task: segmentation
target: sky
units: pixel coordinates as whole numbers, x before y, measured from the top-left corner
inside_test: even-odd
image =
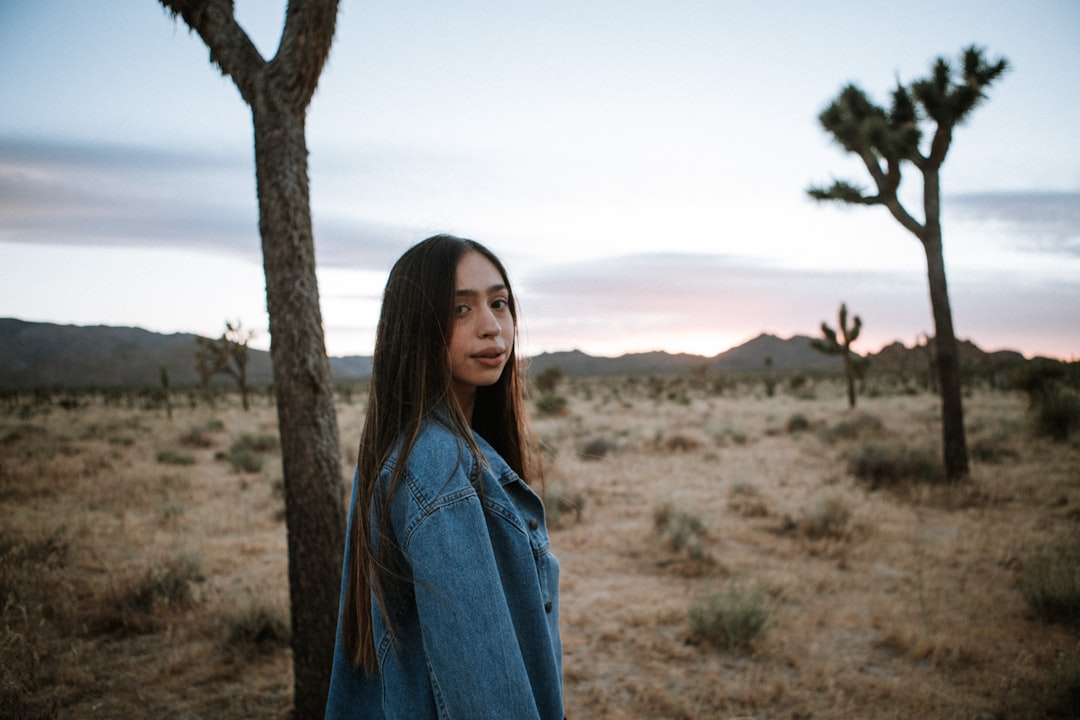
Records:
[[[394,259],[422,238],[444,231],[482,241],[505,261],[519,300],[525,353],[578,349],[597,356],[660,350],[713,356],[763,333],[818,336],[822,320],[835,327],[841,302],[864,323],[856,351],[873,352],[896,340],[910,346],[933,328],[922,245],[883,209],[814,203],[805,188],[842,178],[870,188],[865,170],[822,131],[816,115],[852,81],[883,105],[892,87],[925,76],[933,60],[975,43],[1012,66],[956,134],[942,173],[944,248],[956,335],[987,349],[1080,360],[1080,65],[1080,4],[1072,0],[985,3],[965,0],[851,1],[591,0],[342,1],[331,55],[307,114],[309,174],[321,303],[329,355],[371,354],[382,288]],[[211,65],[205,44],[152,0],[0,2],[0,316],[64,324],[137,326],[156,331],[220,336],[229,320],[256,332],[254,347],[269,347],[255,189],[251,116],[232,81]],[[266,59],[275,53],[284,17],[284,0],[236,0],[237,18]],[[921,175],[908,166],[900,193],[910,212],[921,219]]]

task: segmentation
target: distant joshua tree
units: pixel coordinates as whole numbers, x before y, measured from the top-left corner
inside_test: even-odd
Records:
[[[969,471],[961,398],[961,382],[958,353],[946,283],[940,219],[940,171],[952,141],[953,132],[986,97],[985,90],[1009,68],[1006,60],[987,61],[981,48],[972,45],[963,51],[959,73],[955,73],[946,58],[938,57],[928,77],[914,81],[908,86],[897,84],[889,111],[871,102],[862,90],[851,83],[817,116],[821,125],[845,150],[859,157],[873,180],[877,193],[868,195],[861,187],[837,179],[830,187],[811,186],[806,192],[816,200],[885,206],[895,219],[921,241],[926,255],[931,303],[935,327],[937,372],[941,391],[944,460],[946,477],[953,482],[968,477]],[[923,219],[922,223],[909,213],[897,196],[904,162],[912,164],[923,176]],[[924,135],[919,123],[928,119],[934,126],[932,137],[925,152],[920,147]]]
[[[862,324],[861,319],[858,315],[854,316],[852,326],[847,326],[847,311],[846,304],[842,303],[839,310],[838,321],[838,328],[835,332],[825,321],[821,322],[821,330],[823,337],[810,340],[810,346],[816,350],[828,355],[839,355],[843,357],[849,407],[853,409],[856,405],[855,378],[856,380],[858,358],[852,354],[851,346],[860,334]]]
[[[254,331],[243,331],[240,321],[234,323],[226,322],[226,330],[221,337],[215,340],[201,337],[197,338],[196,360],[197,370],[205,388],[214,374],[227,374],[235,380],[241,393],[243,407],[245,411],[249,410],[249,390],[247,380],[247,368],[249,356],[248,344],[254,337]]]
[[[169,377],[167,368],[165,364],[161,362],[160,369],[160,379],[162,387],[162,391],[163,399],[166,410],[167,419],[172,420],[172,409]]]

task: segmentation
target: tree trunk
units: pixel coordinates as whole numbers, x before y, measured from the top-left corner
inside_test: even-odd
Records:
[[[324,715],[334,643],[345,527],[339,439],[325,346],[317,285],[309,197],[304,113],[278,101],[268,92],[260,92],[252,106],[255,134],[256,175],[271,341],[271,350],[284,475],[294,678],[294,709],[296,719],[320,718]]]
[[[945,272],[940,221],[939,176],[937,169],[927,169],[924,173],[924,204],[926,215],[925,230],[922,239],[927,261],[929,289],[935,329],[935,353],[942,409],[943,454],[946,478],[952,483],[967,478],[969,472],[962,404],[962,389],[958,349],[953,326]]]
[[[843,348],[843,355],[845,375],[846,379],[849,408],[854,409],[856,405],[855,380],[855,373],[854,364],[851,355],[850,346],[846,345]]]

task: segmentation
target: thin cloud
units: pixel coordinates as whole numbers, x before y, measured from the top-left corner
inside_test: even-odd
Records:
[[[897,339],[909,345],[921,334],[934,332],[925,277],[918,273],[808,270],[777,267],[726,255],[674,254],[625,255],[588,263],[537,268],[522,276],[523,309],[530,339],[543,340],[544,347],[557,347],[576,337],[584,348],[640,340],[633,350],[647,350],[649,338],[663,334],[683,336],[685,344],[724,350],[735,339],[748,339],[763,331],[785,336],[801,334],[817,336],[822,320],[834,326],[841,301],[864,321],[860,350],[874,350]],[[957,279],[951,288],[958,337],[970,339],[986,349],[1029,347],[1040,337],[1059,335],[1060,341],[1053,351],[1065,355],[1078,352],[1068,330],[1080,328],[1080,286],[1063,281],[1032,284],[1005,273]]]
[[[250,159],[102,144],[53,143],[0,139],[0,241],[52,245],[106,247],[179,248],[237,255],[256,263],[262,262],[253,166]],[[313,208],[317,255],[320,266],[384,270],[418,237],[418,231],[374,220],[353,217]]]
[[[1000,235],[1010,247],[1024,251],[1080,257],[1080,192],[1008,192],[963,194],[947,197],[946,209],[958,221],[984,224],[993,223],[1000,227]]]

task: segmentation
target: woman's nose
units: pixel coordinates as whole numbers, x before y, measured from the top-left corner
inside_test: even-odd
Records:
[[[492,337],[500,335],[502,328],[495,315],[490,308],[484,308],[480,320],[480,328],[482,337]]]

